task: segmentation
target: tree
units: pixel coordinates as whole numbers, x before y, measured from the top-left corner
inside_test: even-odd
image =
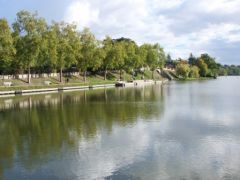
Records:
[[[165,63],[165,54],[163,50],[160,46],[159,44],[153,44],[155,45],[148,44],[144,44],[143,46],[146,50],[147,51],[146,60],[146,64],[148,65],[152,72],[152,78],[154,78],[153,73],[154,75],[154,71],[157,67],[162,68],[163,68],[163,67]]]
[[[191,53],[188,59],[188,63],[191,65],[196,65],[197,58],[192,55],[194,54]]]
[[[140,63],[139,62],[140,69],[141,67],[144,71],[145,67],[146,67],[148,66],[147,61],[147,57],[149,46],[149,44],[144,44],[140,46],[139,49],[139,54],[138,52],[139,56],[139,59],[140,57],[139,61]]]
[[[166,58],[165,53],[163,49],[160,45],[160,43],[159,45],[158,43],[154,45],[155,50],[156,49],[158,57],[158,67],[162,69],[164,66],[166,62]]]
[[[205,77],[206,77],[206,76],[208,72],[208,67],[206,63],[201,59],[199,59],[198,61],[197,59],[197,64],[196,64],[200,71],[199,70],[200,76]]]
[[[226,76],[228,74],[227,69],[226,69],[223,67],[222,66],[219,70],[218,74],[221,76]]]
[[[169,68],[170,66],[170,68],[174,68],[175,66],[174,62],[176,61],[173,61],[173,60],[170,54],[168,54],[166,58],[166,62],[165,66]]]
[[[104,53],[104,57],[103,60],[102,65],[104,72],[104,79],[105,81],[107,77],[107,73],[108,69],[112,69],[114,68],[113,53],[113,45],[114,43],[111,37],[110,36],[106,36],[106,37],[103,41],[103,48],[105,55]]]
[[[208,68],[208,76],[217,76],[218,74],[219,68],[220,68],[219,64],[216,63],[215,58],[214,58],[207,54],[203,54],[199,57],[207,64]]]
[[[43,33],[41,46],[40,48],[39,59],[38,63],[39,62],[38,66],[41,66],[38,68],[43,68],[43,70],[45,73],[47,69],[49,71],[47,72],[52,72],[57,69],[58,55],[58,46],[59,48],[58,39],[59,41],[57,34],[59,30],[59,29],[58,25],[55,24],[48,27],[47,26],[47,30]]]
[[[173,60],[172,59],[170,54],[167,54],[166,62],[167,64],[171,64]]]
[[[116,70],[117,68],[120,72],[120,79],[124,79],[122,77],[122,71],[125,65],[124,62],[125,64],[124,60],[126,56],[126,54],[124,50],[124,47],[123,42],[114,42],[113,50],[112,54],[113,60],[115,63]]]
[[[190,68],[189,64],[182,63],[178,63],[176,67],[176,74],[179,76],[184,77],[182,78],[187,78],[189,76]]]
[[[64,30],[64,23],[56,23],[53,25],[54,31],[54,35],[56,35],[57,45],[55,48],[56,48],[56,52],[57,58],[56,65],[57,69],[61,70],[60,71],[60,74],[59,81],[62,82],[62,77],[63,69],[65,66],[66,59],[67,55],[67,49],[69,49],[67,40],[64,35],[63,28]]]
[[[35,66],[35,70],[42,73],[43,72],[47,72],[49,73],[54,71],[57,67],[56,68],[58,58],[57,54],[57,50],[58,42],[56,29],[54,29],[55,23],[53,25],[49,26],[45,23],[42,23],[42,28],[40,29],[41,39],[37,61]]]
[[[86,81],[86,79],[87,69],[92,67],[94,63],[93,64],[96,53],[97,45],[97,41],[95,37],[90,31],[88,28],[85,28],[81,34],[81,36],[80,38],[82,46],[81,51],[81,55],[78,60],[77,63],[78,69],[84,72],[84,81]]]
[[[147,56],[147,60],[146,58],[147,63],[150,68],[152,72],[152,78],[154,78],[154,71],[158,65],[158,54],[156,50],[151,47],[150,48],[148,51]]]
[[[140,61],[139,55],[137,53],[137,45],[133,40],[126,38],[120,38],[113,41],[116,43],[120,43],[123,49],[122,49],[124,53],[123,54],[123,62],[120,67],[120,75],[121,77],[122,73],[123,70],[129,72],[134,72],[135,68],[139,67]]]
[[[63,27],[64,38],[65,38],[67,42],[66,49],[66,56],[65,63],[64,67],[66,68],[70,68],[71,67],[77,63],[77,59],[80,55],[81,58],[81,54],[79,54],[82,48],[81,39],[81,35],[77,30],[77,26],[74,24],[66,24],[64,28]]]
[[[104,58],[105,58],[106,54],[101,41],[97,41],[96,48],[94,52],[94,56],[93,61],[91,61],[90,67],[92,71],[96,71],[97,70],[102,66]]]
[[[136,50],[137,52],[137,46],[135,42],[133,41],[124,41],[123,43],[125,55],[124,62],[124,70],[128,72],[129,72],[133,70],[138,67],[139,61],[139,60]]]
[[[138,57],[138,62],[136,67],[139,69],[142,68],[146,66],[146,62],[147,50],[145,49],[143,45],[138,47],[137,48],[137,52],[136,53]]]
[[[56,66],[58,70],[59,68],[60,74],[60,82],[62,82],[62,76],[64,67],[65,68],[67,68],[76,63],[80,47],[80,39],[76,30],[76,26],[72,24],[68,24],[61,22],[63,23],[54,23],[53,27],[51,34],[53,39],[50,42],[50,44],[53,48],[57,48],[50,51],[50,57],[52,60],[54,63],[56,59]]]
[[[6,19],[0,19],[0,72],[3,73],[5,72],[7,68],[9,68],[11,63],[13,60],[14,56],[16,52],[15,47],[14,49],[14,44],[13,39],[11,34],[11,30]]]
[[[195,66],[190,67],[189,77],[192,78],[199,78],[200,74],[199,76],[199,68],[198,67],[194,65]]]
[[[30,73],[31,67],[35,65],[39,52],[41,41],[41,30],[42,26],[45,21],[44,19],[38,18],[37,13],[33,14],[27,11],[21,11],[17,13],[17,18],[13,25],[14,32],[14,36],[16,39],[16,44],[17,56],[16,56],[19,60],[20,61],[23,68],[28,70],[28,83],[30,83]]]
[[[207,54],[201,54],[200,59],[202,59],[207,65],[209,69],[213,69],[218,68],[218,66],[215,60],[216,59]]]
[[[225,65],[224,67],[226,70],[228,75],[232,75],[230,76],[236,75],[240,75],[240,66],[230,65]]]

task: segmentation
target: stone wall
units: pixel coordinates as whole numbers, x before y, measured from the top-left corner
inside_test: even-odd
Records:
[[[28,74],[21,74],[17,75],[0,75],[0,79],[3,80],[19,79],[26,79],[28,78]],[[51,77],[55,78],[60,76],[60,74],[58,73],[44,73],[42,74],[31,74],[31,78],[46,78]],[[63,73],[63,76],[79,76],[79,72],[71,72],[69,73]]]

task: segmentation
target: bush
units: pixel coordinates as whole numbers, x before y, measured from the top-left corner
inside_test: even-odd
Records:
[[[200,76],[205,77],[206,77],[206,76],[208,72],[208,67],[206,63],[201,59],[200,58],[197,62],[197,65],[200,71],[199,70]]]
[[[190,70],[189,64],[179,63],[178,65],[177,63],[176,70],[176,74],[181,77],[186,78],[188,77]]]
[[[199,76],[199,71],[200,71],[198,67],[196,66],[192,66],[190,69],[189,77],[192,78],[199,78],[200,74]]]

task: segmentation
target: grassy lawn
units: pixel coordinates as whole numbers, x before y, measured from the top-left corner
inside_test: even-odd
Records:
[[[202,80],[206,80],[215,79],[212,77],[206,77],[192,78],[183,78],[179,77],[178,79],[174,79],[174,80],[179,81],[191,81]]]
[[[75,77],[77,76],[65,77],[63,77],[63,82],[61,83],[59,82],[59,78],[32,78],[31,80],[31,84],[29,84],[24,80],[15,79],[9,80],[0,80],[0,91],[22,90],[31,89],[55,88],[67,86],[77,86],[94,85],[107,84],[111,84],[116,83],[116,81],[121,78],[120,77],[119,73],[115,72],[110,72],[112,73],[108,73],[107,80],[104,80],[104,77],[100,75],[93,75],[87,76],[87,79],[85,83],[82,76]],[[127,81],[132,80],[132,75],[128,73],[123,73],[123,79]],[[144,75],[145,79],[151,79],[152,77],[152,72],[150,71],[145,71]],[[3,86],[3,82],[12,82],[13,86],[9,87],[7,87]],[[135,76],[135,80],[140,80],[143,74],[139,73]],[[161,78],[156,72],[154,75],[156,80],[160,80]],[[46,81],[50,81],[51,83],[50,85],[46,85],[44,82]],[[67,81],[68,78],[68,83]]]
[[[47,80],[45,78],[37,79],[37,81],[39,81],[39,84],[38,82],[36,83],[34,79],[31,83],[32,84],[25,83],[25,84],[17,82],[17,80],[11,81],[8,82],[13,82],[13,86],[9,87],[0,86],[0,91],[20,90],[33,89],[53,88],[63,87],[68,86],[83,86],[90,85],[105,84],[109,84],[114,83],[117,81],[106,80],[106,81],[95,78],[88,78],[86,82],[82,81],[75,81],[70,78],[68,83],[66,82],[61,82],[63,83],[57,82],[53,82],[51,81],[52,84],[48,85],[45,85],[43,82]],[[20,81],[19,79],[18,81]]]

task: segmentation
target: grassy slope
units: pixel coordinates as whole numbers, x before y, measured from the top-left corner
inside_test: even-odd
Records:
[[[215,79],[212,77],[201,77],[197,78],[181,78],[175,79],[173,80],[182,81],[191,81],[202,80],[206,80]]]
[[[179,81],[189,81],[202,80],[206,80],[213,79],[213,77],[206,77],[192,78],[186,78],[178,77],[175,72],[169,71],[169,74],[174,77],[174,80]]]
[[[81,76],[77,76],[79,77],[73,76],[68,78],[69,80],[67,84],[66,79],[67,78],[63,78],[63,82],[61,84],[58,79],[59,78],[36,78],[38,79],[32,78],[31,80],[31,84],[29,85],[26,81],[22,80],[12,79],[14,80],[4,80],[5,82],[12,82],[14,86],[8,87],[4,87],[3,84],[3,80],[1,80],[0,81],[0,91],[19,90],[27,89],[46,88],[52,88],[66,86],[81,86],[88,85],[105,84],[109,84],[114,83],[120,78],[118,73],[109,73],[107,80],[104,80],[104,77],[99,75],[92,75],[87,77],[87,81],[85,82],[83,81],[83,77]],[[145,71],[144,75],[145,79],[151,79],[153,73],[149,71]],[[132,75],[127,73],[124,73],[124,77],[125,81],[132,80]],[[50,81],[52,85],[46,85],[45,86],[44,81]],[[154,74],[157,80],[161,79],[161,78],[157,73]],[[141,79],[142,74],[138,74],[135,79]]]

